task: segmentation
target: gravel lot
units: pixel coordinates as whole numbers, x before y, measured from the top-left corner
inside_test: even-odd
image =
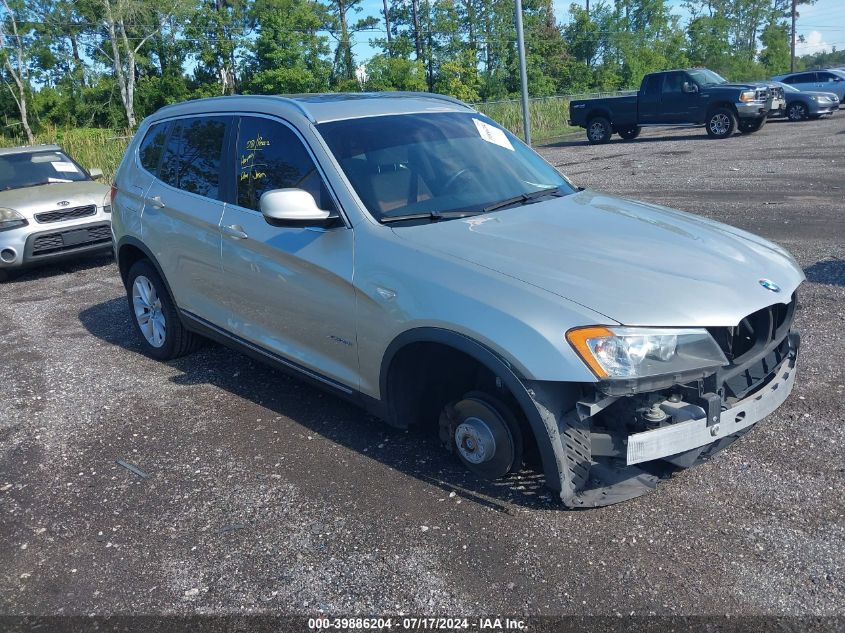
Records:
[[[372,613],[485,614],[726,614],[845,615],[845,369],[845,113],[831,119],[797,124],[771,122],[757,135],[713,142],[700,130],[647,132],[636,142],[589,146],[579,137],[541,151],[577,184],[685,209],[757,232],[787,247],[807,271],[796,324],[804,336],[798,383],[786,405],[714,460],[663,483],[654,493],[620,505],[589,511],[566,512],[557,507],[529,473],[504,485],[481,485],[441,453],[434,438],[391,430],[351,406],[223,348],[209,345],[193,356],[164,365],[142,356],[132,333],[116,266],[104,256],[33,271],[0,286],[0,614]],[[149,475],[145,479],[116,464],[121,458]]]

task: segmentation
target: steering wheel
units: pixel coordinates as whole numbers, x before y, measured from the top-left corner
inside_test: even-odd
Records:
[[[463,176],[468,173],[473,172],[481,172],[480,168],[476,166],[469,166],[461,169],[451,176],[448,180],[443,186],[443,190],[447,191]]]

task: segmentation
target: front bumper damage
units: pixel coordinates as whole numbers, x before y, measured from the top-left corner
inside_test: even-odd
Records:
[[[784,403],[794,386],[800,335],[789,330],[786,335],[757,352],[750,361],[695,385],[678,385],[655,392],[624,395],[609,395],[598,390],[578,400],[575,407],[563,412],[560,406],[567,401],[551,383],[534,383],[529,391],[552,438],[559,481],[552,481],[547,468],[547,484],[558,491],[565,506],[572,508],[599,507],[635,498],[655,489],[658,483],[678,471],[698,464],[728,446]],[[641,426],[644,405],[653,421],[652,428],[638,428],[631,422],[637,417]],[[736,389],[737,373],[754,385],[742,391]],[[727,397],[727,393],[740,394],[734,398]]]

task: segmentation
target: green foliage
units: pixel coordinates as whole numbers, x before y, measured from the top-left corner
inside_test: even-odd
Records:
[[[763,31],[760,38],[763,48],[760,54],[760,62],[768,75],[774,75],[789,71],[790,62],[790,53],[789,30],[785,23],[770,22]]]
[[[425,76],[425,70],[421,62],[398,57],[391,57],[384,55],[377,55],[366,66],[366,76],[365,88],[369,91],[401,90],[406,91],[425,91],[427,87]]]

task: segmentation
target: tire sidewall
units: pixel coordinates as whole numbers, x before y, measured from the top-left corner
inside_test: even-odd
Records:
[[[178,316],[168,291],[160,276],[153,265],[146,260],[137,261],[131,268],[127,276],[127,284],[126,284],[128,307],[133,327],[141,343],[142,348],[145,354],[158,360],[165,360],[174,356],[175,346],[174,328],[177,324]],[[154,287],[161,302],[162,311],[165,321],[165,339],[163,346],[155,347],[149,343],[140,328],[134,309],[132,293],[135,280],[140,276],[146,277]]]

